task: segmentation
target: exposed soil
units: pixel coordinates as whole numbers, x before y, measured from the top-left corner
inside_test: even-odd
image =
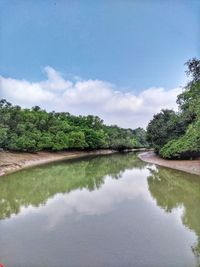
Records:
[[[152,151],[147,151],[149,152],[140,153],[139,156],[140,159],[146,162],[155,164],[166,167],[183,171],[194,174],[199,175],[200,175],[200,159],[194,160],[167,160],[163,159],[158,156]]]
[[[30,153],[4,152],[0,152],[0,176],[4,175],[8,173],[12,172],[25,168],[29,167],[43,164],[55,161],[66,159],[70,159],[75,158],[92,155],[102,155],[114,153],[116,151],[110,150],[97,150],[99,151],[85,152],[80,151],[68,152],[46,152]]]

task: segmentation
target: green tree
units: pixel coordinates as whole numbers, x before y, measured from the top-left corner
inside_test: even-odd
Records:
[[[196,157],[200,155],[200,60],[196,59],[192,59],[186,63],[188,70],[186,71],[187,75],[191,77],[191,79],[183,89],[183,91],[177,98],[177,102],[179,106],[179,113],[176,114],[172,111],[167,111],[167,113],[162,111],[156,115],[155,114],[153,120],[149,124],[147,128],[147,137],[148,141],[152,144],[156,151],[159,152],[162,157],[171,159],[172,158],[191,158]]]
[[[5,146],[6,144],[8,132],[8,129],[6,128],[0,128],[0,148]]]
[[[18,106],[14,106],[10,103],[3,99],[0,102],[0,146],[4,149],[23,151],[36,152],[42,150],[56,151],[70,149],[97,149],[106,148],[123,149],[135,147],[139,142],[140,134],[135,135],[131,129],[124,129],[117,126],[108,126],[104,125],[102,120],[99,117],[90,115],[86,116],[76,116],[72,115],[67,112],[47,112],[38,106],[36,106],[30,109],[23,109]]]
[[[69,139],[69,148],[71,148],[82,149],[87,148],[88,145],[87,144],[85,140],[85,136],[84,133],[79,131],[80,132],[71,132],[68,137]]]
[[[179,116],[172,110],[164,109],[166,110],[163,110],[159,113],[155,115],[148,125],[147,130],[147,141],[155,148],[156,152],[160,152],[158,151],[169,141],[173,139],[182,134],[182,129],[179,122]]]

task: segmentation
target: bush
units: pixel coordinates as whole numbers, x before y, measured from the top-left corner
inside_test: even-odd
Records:
[[[179,158],[194,158],[200,156],[200,120],[198,120],[195,124],[191,124],[188,128],[188,129],[185,135],[178,139],[172,140],[167,143],[160,151],[160,155],[164,158],[170,159]]]

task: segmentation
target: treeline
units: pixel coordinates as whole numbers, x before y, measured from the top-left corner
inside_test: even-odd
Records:
[[[148,125],[147,130],[147,139],[151,145],[155,148],[155,151],[163,157],[168,159],[179,158],[194,158],[200,156],[200,60],[196,59],[191,59],[186,64],[188,68],[186,72],[191,79],[186,85],[183,89],[183,91],[177,98],[177,102],[179,109],[178,113],[171,110],[166,109],[155,115]]]
[[[90,115],[86,116],[75,116],[65,112],[48,112],[37,106],[30,109],[24,109],[19,106],[14,106],[4,99],[0,101],[0,148],[6,150],[35,152],[43,150],[54,151],[77,149],[80,150],[86,150],[105,149],[109,148],[119,150],[134,148],[144,147],[148,145],[146,141],[146,133],[144,129],[140,128],[134,130],[121,128],[117,126],[106,126],[99,117]]]

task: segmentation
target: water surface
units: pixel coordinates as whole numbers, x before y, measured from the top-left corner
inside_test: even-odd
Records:
[[[157,167],[140,161],[135,153],[93,157],[55,163],[24,170],[0,178],[0,261],[9,267],[41,267],[45,266],[52,267],[66,266],[73,267],[146,267],[195,267],[200,266],[200,177],[165,168]]]

